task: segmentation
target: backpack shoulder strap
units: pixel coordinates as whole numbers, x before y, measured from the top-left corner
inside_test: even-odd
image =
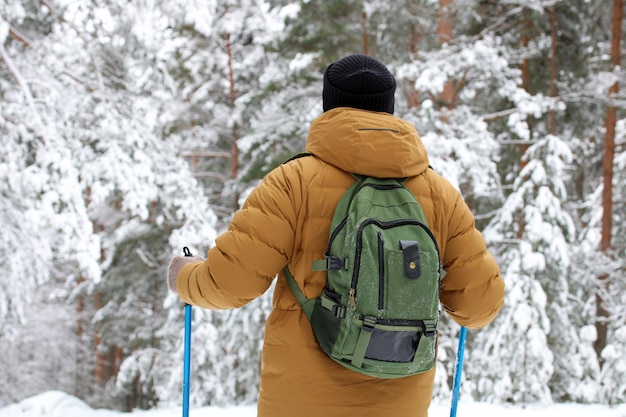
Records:
[[[301,306],[304,312],[309,319],[311,319],[315,303],[315,299],[307,299],[295,280],[287,265],[283,269],[284,274],[288,285],[297,300]]]
[[[314,154],[310,152],[306,151],[304,151],[291,156],[290,158],[283,162],[283,164],[285,164],[291,161],[298,159],[302,157],[310,156],[314,156]]]

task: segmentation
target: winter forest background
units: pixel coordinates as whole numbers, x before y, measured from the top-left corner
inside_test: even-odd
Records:
[[[626,96],[618,87],[624,83],[623,0],[130,0],[0,0],[0,353],[0,406],[49,389],[63,390],[98,406],[128,410],[180,403],[182,371],[183,305],[167,291],[165,281],[167,261],[187,244],[197,254],[204,254],[250,190],[265,173],[304,147],[309,123],[321,113],[321,76],[327,64],[349,53],[369,53],[386,63],[398,79],[396,115],[414,123],[431,155],[431,165],[460,188],[501,267],[507,284],[506,307],[491,326],[469,334],[462,394],[481,401],[521,403],[574,401],[613,404],[626,402]],[[192,406],[255,403],[263,323],[270,308],[270,292],[241,310],[216,312],[194,309]],[[449,397],[459,327],[443,316],[436,397]]]

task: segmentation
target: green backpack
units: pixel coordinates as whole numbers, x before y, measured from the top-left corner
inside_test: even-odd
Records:
[[[327,270],[327,284],[318,298],[306,299],[287,267],[283,270],[289,286],[309,319],[316,337],[323,351],[340,364],[357,372],[380,378],[396,378],[422,373],[433,368],[436,359],[437,331],[439,316],[439,286],[444,274],[436,240],[428,226],[421,207],[415,197],[403,184],[403,180],[355,176],[358,180],[346,192],[338,204],[332,220],[328,247],[324,260],[313,261],[312,270]]]

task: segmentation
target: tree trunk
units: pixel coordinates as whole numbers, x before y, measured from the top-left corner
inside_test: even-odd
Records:
[[[419,44],[421,40],[421,35],[422,31],[416,20],[418,19],[413,19],[410,32],[409,48],[412,60],[417,60],[419,55]],[[404,89],[407,101],[407,105],[409,109],[416,108],[420,105],[420,92],[415,89],[414,82],[404,81]],[[414,17],[414,12],[410,9],[412,3],[407,0],[405,3],[405,9]]]
[[[122,348],[118,346],[115,346],[114,348],[112,368],[112,375],[116,377],[118,375],[121,365],[124,360],[124,352]]]
[[[446,43],[450,42],[453,38],[452,24],[451,13],[453,4],[453,0],[439,0],[438,20],[438,37],[439,43]]]
[[[99,334],[99,330],[97,327],[94,331],[94,344],[95,358],[94,381],[96,386],[103,386],[105,382],[105,356],[103,355],[101,346],[102,340]],[[98,311],[101,307],[101,295],[99,292],[95,292],[93,296],[94,311]]]
[[[522,20],[521,43],[522,51],[527,54],[527,50],[530,40],[530,30],[532,26],[530,12],[526,7],[522,13]],[[523,57],[521,65],[521,70],[522,88],[526,91],[530,91],[530,80],[529,61],[528,57]]]
[[[617,117],[617,108],[613,105],[609,104],[605,124],[604,150],[602,171],[603,179],[602,204],[603,213],[601,223],[601,233],[600,250],[610,256],[612,238],[613,190],[612,184],[615,147],[615,133]],[[594,345],[595,350],[602,366],[601,353],[607,343],[608,323],[609,314],[604,296],[607,292],[610,284],[609,274],[603,274],[599,279],[600,284],[596,294],[596,321],[597,339]],[[623,6],[623,0],[613,0],[612,22],[611,65],[613,70],[620,66],[621,57],[620,44],[622,34]],[[608,90],[609,103],[613,100],[619,90],[617,81]]]
[[[231,36],[228,32],[225,36],[226,44],[226,50],[228,58],[228,69],[229,93],[231,108],[235,112],[236,98],[236,94],[234,73],[233,66],[233,58],[231,40]],[[237,143],[238,139],[238,130],[236,122],[234,121],[231,132],[231,167],[230,178],[234,180],[237,178],[239,164],[238,163],[239,152]],[[236,209],[238,204],[238,195],[236,192],[233,198],[233,209]]]
[[[522,12],[522,26],[520,43],[523,53],[526,54],[531,37],[530,34],[532,26],[531,13],[527,8],[524,8]],[[522,60],[520,67],[522,83],[522,87],[526,92],[530,93],[530,79],[531,79],[529,58],[526,55]],[[525,231],[525,223],[523,210],[519,210],[517,214],[517,238],[521,239]],[[519,171],[521,172],[526,165],[526,161],[522,159],[530,145],[527,143],[522,143],[520,146],[520,152]],[[529,132],[532,132],[530,123],[526,119],[526,123],[528,126]]]
[[[548,12],[551,31],[551,46],[550,69],[550,87],[549,96],[553,98],[557,96],[557,85],[556,87],[557,79],[557,28],[556,9],[556,5],[553,5]],[[551,135],[556,135],[556,109],[552,108],[549,113],[549,124],[548,128]]]
[[[84,365],[86,361],[85,353],[83,349],[84,323],[85,301],[83,295],[78,295],[76,302],[76,338],[77,342],[76,361],[74,381],[75,385],[75,390],[74,394],[80,398],[85,392],[84,385],[82,381],[82,378],[84,374]],[[84,277],[79,276],[76,282],[76,287],[80,286],[84,281]]]
[[[364,9],[362,12],[362,36],[363,50],[363,54],[368,55],[369,55],[369,42],[368,21],[368,17],[367,13]]]
[[[453,0],[439,0],[438,25],[438,40],[440,44],[448,43],[452,41],[453,37],[453,31],[452,12]],[[446,83],[442,92],[439,98],[440,104],[442,107],[446,107],[450,109],[454,107],[455,91],[453,82],[450,78]]]
[[[532,25],[531,12],[526,7],[522,13],[522,20],[521,43],[522,50],[526,55],[530,39],[530,33]],[[530,71],[529,58],[524,56],[521,63],[521,69],[522,88],[526,91],[530,93]],[[525,143],[520,145],[520,156],[524,155],[529,146],[530,145]],[[520,161],[520,170],[524,167],[525,163]],[[530,132],[531,130],[530,122],[526,121]]]

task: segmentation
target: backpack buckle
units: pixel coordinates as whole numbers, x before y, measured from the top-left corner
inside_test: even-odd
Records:
[[[364,315],[362,318],[362,329],[371,332],[375,329],[377,322],[377,318],[372,316]]]
[[[346,307],[342,305],[336,304],[334,305],[333,305],[331,309],[331,313],[336,317],[342,319],[346,318]]]
[[[329,256],[324,259],[313,261],[312,266],[312,271],[322,271],[327,270],[325,271],[336,270],[348,270],[347,262],[348,258],[342,258]]]
[[[424,336],[429,337],[433,337],[437,335],[437,324],[435,320],[423,320],[423,332]]]
[[[327,261],[327,270],[347,270],[347,258],[331,257],[330,257],[326,259]]]

